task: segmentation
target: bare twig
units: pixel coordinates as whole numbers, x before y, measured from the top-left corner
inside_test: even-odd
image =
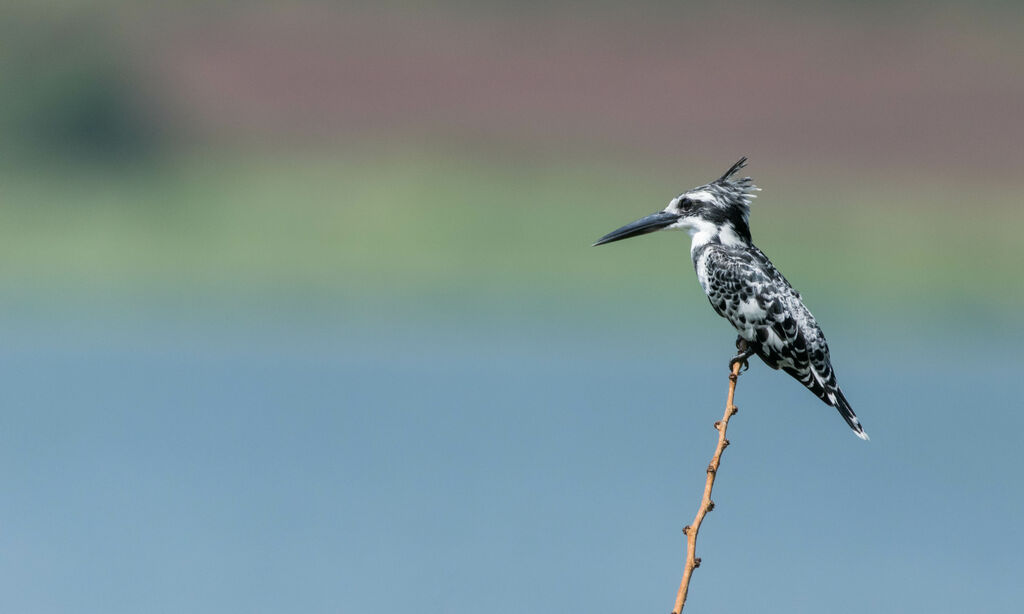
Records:
[[[694,569],[700,566],[701,559],[695,557],[696,540],[701,525],[706,514],[714,508],[714,503],[711,499],[711,495],[722,453],[729,444],[726,433],[730,418],[737,412],[737,407],[733,404],[736,384],[742,366],[740,362],[734,362],[729,378],[730,381],[725,412],[722,420],[714,423],[714,427],[719,433],[717,446],[711,461],[706,470],[706,481],[702,499],[693,523],[683,529],[687,539],[687,554],[684,572],[673,610],[673,614],[680,614],[686,601],[690,580]]]

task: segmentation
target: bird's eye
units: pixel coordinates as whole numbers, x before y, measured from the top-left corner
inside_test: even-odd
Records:
[[[691,210],[693,206],[693,202],[689,199],[685,199],[680,202],[680,209],[683,211],[687,211]]]

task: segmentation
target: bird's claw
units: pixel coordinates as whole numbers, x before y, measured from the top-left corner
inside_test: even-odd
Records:
[[[731,372],[738,363],[741,367],[739,373],[742,373],[749,369],[749,365],[748,356],[743,355],[739,355],[730,360],[729,367]]]
[[[731,359],[729,363],[730,372],[738,363],[741,367],[739,374],[749,369],[749,357],[756,353],[756,349],[742,337],[738,336],[736,342],[738,354]]]

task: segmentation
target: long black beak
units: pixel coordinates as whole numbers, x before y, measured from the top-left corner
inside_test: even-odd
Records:
[[[609,233],[597,240],[592,246],[596,246],[624,239],[649,233],[662,229],[678,221],[679,215],[662,211],[635,221]]]

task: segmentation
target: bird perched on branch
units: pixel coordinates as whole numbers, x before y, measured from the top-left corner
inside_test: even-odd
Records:
[[[750,203],[758,190],[750,177],[733,178],[748,160],[744,156],[717,180],[683,193],[672,199],[664,210],[642,218],[601,237],[594,245],[600,245],[664,229],[688,230],[692,238],[690,252],[698,279],[716,313],[727,319],[738,332],[737,345],[739,353],[729,364],[741,363],[746,367],[748,357],[757,354],[770,368],[783,370],[795,378],[827,404],[836,408],[857,436],[864,439],[868,437],[838,384],[831,365],[828,345],[822,331],[797,292],[760,249],[753,244],[749,226]]]

